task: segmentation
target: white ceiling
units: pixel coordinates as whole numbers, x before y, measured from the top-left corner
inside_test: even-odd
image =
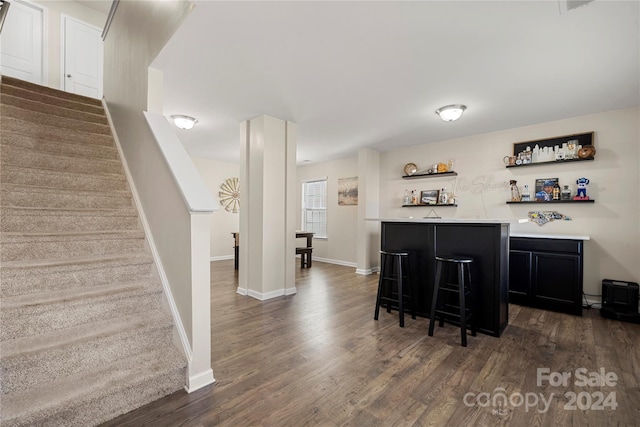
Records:
[[[165,72],[164,113],[193,115],[200,121],[193,130],[177,133],[191,155],[233,162],[239,161],[239,122],[265,114],[295,122],[298,127],[298,162],[327,160],[355,154],[359,148],[370,147],[381,151],[640,105],[640,55],[639,2],[598,0],[570,11],[558,1],[537,1],[309,2],[237,2],[201,1],[151,66]],[[439,107],[455,102],[469,106],[460,121],[445,123],[433,112]]]

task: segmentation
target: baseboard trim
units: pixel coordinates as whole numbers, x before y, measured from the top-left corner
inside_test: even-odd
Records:
[[[213,376],[213,372],[210,368],[209,370],[193,376],[187,376],[187,384],[184,389],[189,393],[193,392],[216,382]]]
[[[245,296],[249,296],[258,300],[263,301],[282,296],[294,295],[298,292],[296,287],[280,289],[266,293],[262,293],[252,290],[238,287],[236,292],[241,295]]]
[[[350,267],[357,267],[357,263],[350,262],[325,258],[320,257],[312,256],[312,260],[315,261],[323,262],[338,265]]]
[[[297,293],[297,289],[295,286],[292,288],[285,288],[284,293],[285,296],[292,295],[296,294]]]
[[[234,255],[226,255],[224,256],[210,257],[210,261],[215,261],[230,260],[234,259]]]
[[[345,261],[331,259],[319,257],[313,257],[313,261],[323,262],[338,265],[350,267],[355,267],[356,269],[355,273],[361,275],[370,275],[374,273],[379,272],[379,267],[373,267],[369,269],[363,269],[357,268],[357,263]]]
[[[253,290],[249,289],[247,295],[251,297],[255,298],[261,301],[263,301],[285,295],[284,293],[284,289],[281,289],[265,293],[258,292]]]

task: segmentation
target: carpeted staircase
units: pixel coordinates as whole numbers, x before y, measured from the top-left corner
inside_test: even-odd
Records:
[[[90,426],[98,424],[183,388],[186,383],[184,358],[173,342],[173,321],[164,301],[162,287],[150,255],[115,144],[100,101],[46,88],[8,77],[1,77],[0,98],[0,426]]]

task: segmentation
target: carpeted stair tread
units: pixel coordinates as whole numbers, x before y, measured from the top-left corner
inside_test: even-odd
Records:
[[[156,277],[152,257],[144,252],[92,257],[83,256],[72,258],[36,260],[32,261],[14,261],[4,262],[0,268],[0,298],[26,294],[58,290],[89,287],[101,285],[116,281],[126,282]]]
[[[109,319],[50,332],[46,334],[33,335],[0,342],[0,348],[2,348],[2,357],[7,358],[49,350],[53,348],[67,346],[82,342],[96,339],[123,331],[138,328],[162,327],[173,324],[171,316],[162,310],[154,310],[134,314],[114,319]]]
[[[15,165],[23,165],[32,168],[40,168],[48,170],[57,170],[69,172],[86,173],[90,174],[95,173],[105,173],[118,174],[123,173],[121,162],[117,159],[97,159],[92,157],[45,152],[35,149],[25,148],[2,144],[0,146],[2,162]]]
[[[95,190],[127,190],[128,187],[125,174],[91,174],[29,168],[22,166],[3,163],[0,172],[0,178],[3,182],[51,188],[86,191]]]
[[[117,230],[133,230],[139,227],[138,215],[129,209],[91,210],[69,210],[57,208],[23,208],[7,207],[0,209],[0,231],[7,232],[67,232]]]
[[[98,231],[59,232],[31,232],[27,233],[17,232],[0,232],[0,237],[6,243],[18,241],[35,241],[33,240],[46,241],[75,240],[86,238],[98,239],[121,238],[144,238],[144,233],[140,230],[100,230]]]
[[[89,123],[94,123],[108,125],[108,121],[104,113],[100,114],[96,114],[91,112],[75,109],[71,109],[56,105],[47,104],[38,100],[32,100],[4,93],[0,98],[0,104],[11,106],[62,118],[66,118],[83,121]]]
[[[137,217],[137,212],[132,208],[81,208],[75,209],[43,207],[38,208],[17,206],[16,207],[0,206],[0,211],[4,215],[29,215],[34,216],[38,215],[57,216],[82,216],[86,215],[99,216],[133,216]]]
[[[0,340],[14,339],[20,337],[51,332],[104,319],[112,319],[145,311],[162,309],[162,289],[159,283],[154,280],[132,283],[112,284],[83,289],[68,290],[48,292],[38,295],[23,295],[7,298],[0,309],[0,317],[3,326],[0,330]]]
[[[27,233],[19,232],[0,232],[0,237],[6,243],[20,241],[35,241],[33,240],[46,241],[75,240],[86,238],[99,239],[122,238],[144,238],[144,233],[140,230],[99,230],[97,231],[60,232],[31,232]]]
[[[120,262],[126,264],[148,263],[152,262],[151,255],[144,253],[139,254],[119,255],[85,256],[77,257],[73,257],[62,259],[46,259],[30,261],[16,261],[4,262],[0,268],[5,270],[27,268],[38,268],[62,266],[69,268],[81,268],[99,263],[110,262]]]
[[[77,415],[74,409],[87,404],[99,408],[101,402],[108,405],[112,401],[104,394],[119,394],[126,400],[136,400],[137,395],[143,395],[146,389],[145,384],[158,382],[164,386],[151,396],[145,396],[146,403],[181,389],[181,384],[165,384],[162,378],[176,380],[176,373],[184,372],[185,363],[177,350],[165,349],[164,350],[119,360],[108,366],[103,366],[68,377],[53,383],[47,383],[32,389],[3,397],[3,409],[0,421],[5,425],[11,425],[16,418],[21,418],[19,425],[54,425],[83,426],[96,425],[112,417],[104,418],[92,413],[90,419],[84,419],[81,413]],[[49,418],[61,411],[57,408],[63,408],[76,416],[69,416]],[[128,411],[127,406],[123,405],[116,411],[108,411],[117,415]],[[132,409],[141,405],[129,405]],[[57,390],[53,396],[51,390]]]
[[[97,106],[102,106],[102,102],[98,99],[70,93],[47,87],[11,77],[2,75],[2,87],[11,86],[28,90],[50,96],[69,100],[74,102]]]
[[[57,106],[73,110],[92,113],[98,115],[105,115],[102,105],[94,105],[67,99],[56,96],[49,95],[44,93],[23,88],[17,86],[7,85],[3,84],[0,89],[0,102],[4,102],[2,98],[6,95],[9,95],[29,100],[36,101],[49,105]]]
[[[12,117],[4,116],[0,116],[0,126],[4,132],[17,132],[28,137],[42,138],[54,141],[63,141],[67,143],[75,143],[91,145],[97,145],[113,147],[115,142],[110,134],[98,134],[85,131],[63,128],[53,125],[49,125],[42,123],[35,125],[31,122]]]
[[[81,209],[112,209],[129,208],[134,206],[130,192],[122,190],[103,191],[99,190],[89,190],[85,191],[49,188],[37,186],[3,183],[0,186],[0,195],[1,203],[7,207],[31,207]]]
[[[17,118],[32,123],[32,125],[44,125],[55,126],[64,129],[72,129],[96,134],[111,135],[110,125],[93,123],[75,119],[55,116],[47,113],[43,113],[5,104],[0,104],[0,113],[3,116]]]
[[[85,231],[58,233],[30,233],[0,232],[0,238],[4,242],[0,247],[0,261],[5,262],[9,261],[63,258],[75,257],[83,255],[93,256],[137,253],[144,250],[144,233],[140,230],[106,230],[104,231]]]
[[[44,137],[30,136],[26,136],[16,132],[4,129],[0,134],[0,140],[3,145],[19,147],[23,149],[28,149],[44,153],[48,153],[73,157],[90,157],[96,159],[108,159],[120,161],[116,147],[113,145],[105,145],[87,144],[73,140],[69,142],[55,140]]]
[[[114,359],[136,355],[172,346],[173,320],[169,314],[159,309],[73,327],[34,336],[9,340],[0,344],[5,350],[3,354],[3,380],[0,384],[0,393],[18,392],[45,383],[49,383],[77,373],[111,363]]]
[[[139,224],[137,213],[133,208],[111,209],[83,209],[47,208],[12,207],[0,207],[0,230],[10,232],[37,232],[88,231],[137,229]]]
[[[11,163],[10,161],[3,159],[2,162],[3,167],[28,170],[31,174],[57,174],[66,176],[73,175],[77,175],[77,178],[87,177],[88,178],[96,176],[102,179],[110,179],[116,181],[122,181],[126,182],[126,178],[124,171],[112,172],[86,172],[68,171],[53,169],[42,167],[27,166],[18,164]]]
[[[118,283],[79,289],[75,289],[46,292],[39,294],[20,295],[12,297],[3,298],[2,306],[0,307],[0,311],[14,310],[29,307],[41,306],[49,304],[70,303],[77,300],[102,298],[120,294],[124,292],[150,291],[155,291],[160,289],[159,284],[153,281],[148,280],[126,283]]]

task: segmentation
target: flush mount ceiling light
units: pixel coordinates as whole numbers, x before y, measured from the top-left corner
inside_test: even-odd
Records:
[[[173,115],[171,116],[170,116],[176,126],[181,129],[188,130],[194,127],[198,120],[192,117],[184,115]]]
[[[436,114],[438,114],[443,121],[454,121],[460,118],[463,113],[467,107],[461,104],[453,104],[455,105],[450,105],[442,107],[436,110]]]

